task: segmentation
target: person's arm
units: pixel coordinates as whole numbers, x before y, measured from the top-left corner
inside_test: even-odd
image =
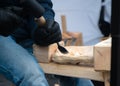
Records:
[[[52,8],[53,4],[52,4],[51,0],[20,0],[20,3],[25,10],[30,14],[31,14],[35,17],[38,18],[42,16],[44,16],[45,19],[54,19],[54,14],[55,16],[53,9]]]
[[[22,21],[23,22],[21,18],[11,11],[12,10],[0,8],[0,35],[7,36],[9,35],[16,29],[20,26],[21,26]]]
[[[21,4],[23,5],[24,9],[26,9],[30,16],[31,14],[32,16],[32,20],[34,17],[34,21],[30,21],[33,23],[29,25],[33,25],[34,23],[35,27],[31,28],[31,27],[29,28],[31,36],[35,43],[42,46],[47,46],[53,43],[61,41],[62,37],[61,36],[61,31],[59,25],[55,20],[54,22],[54,18],[55,14],[52,8],[53,4],[52,4],[51,0],[23,0],[23,2]],[[35,18],[40,19],[41,15],[42,16],[44,17],[46,22],[43,26],[39,26],[39,22],[38,24],[35,20]],[[44,10],[42,12],[42,8],[43,6]]]
[[[46,20],[49,19],[53,19],[54,20],[55,13],[54,12],[52,8],[53,6],[53,2],[52,4],[51,0],[36,0],[44,7],[45,11],[43,15]]]
[[[61,41],[62,37],[61,35],[61,31],[59,25],[54,19],[55,14],[52,8],[53,4],[52,4],[51,0],[37,0],[41,6],[42,5],[44,7],[45,11],[43,14],[43,18],[44,17],[46,22],[45,25],[40,27],[39,25],[36,29],[35,28],[32,32],[32,37],[36,44],[40,45],[41,46],[47,46],[53,43],[55,43]]]

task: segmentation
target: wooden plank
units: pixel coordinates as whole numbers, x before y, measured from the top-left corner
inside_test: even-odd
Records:
[[[94,80],[100,81],[104,81],[103,75],[102,72],[96,72],[93,67],[86,67],[74,65],[66,65],[54,63],[39,63],[41,67],[42,67],[44,72],[50,74],[60,75],[72,77],[84,78]]]
[[[94,62],[95,70],[100,71],[110,71],[111,67],[110,69],[111,61],[111,38],[108,39],[99,43],[94,46]]]
[[[110,72],[107,71],[103,73],[104,79],[104,86],[110,86]]]
[[[82,33],[78,33],[78,35],[76,39],[75,45],[78,46],[82,46],[83,44]]]
[[[66,19],[65,15],[61,15],[62,28],[62,32],[65,33],[66,33],[67,29],[66,23]]]

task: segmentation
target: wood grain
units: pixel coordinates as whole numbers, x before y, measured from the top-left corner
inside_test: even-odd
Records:
[[[95,80],[100,81],[104,81],[103,75],[102,72],[96,72],[93,67],[78,66],[76,65],[68,65],[67,63],[67,65],[52,63],[39,63],[41,67],[42,67],[44,72],[50,74],[60,75],[74,77],[83,78]]]
[[[111,67],[110,69],[111,65],[111,38],[108,39],[103,41],[95,45],[94,50],[94,62],[95,70],[100,71],[110,71]]]

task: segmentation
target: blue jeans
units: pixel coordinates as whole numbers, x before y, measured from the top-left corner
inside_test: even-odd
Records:
[[[91,80],[80,78],[76,78],[63,76],[57,76],[60,80],[60,86],[94,86],[92,82],[91,81]]]
[[[49,86],[47,81],[46,80],[43,72],[41,68],[38,64],[31,51],[32,51],[32,41],[31,43],[29,39],[29,42],[25,41],[26,42],[21,42],[21,44],[20,45],[15,42],[10,36],[8,37],[6,37],[0,36],[0,73],[4,75],[5,77],[11,81],[17,86]],[[57,76],[60,80],[60,82],[61,86],[93,86],[93,85],[90,80],[75,78],[68,77],[62,76]],[[24,47],[21,47],[22,46]]]
[[[10,37],[6,37],[0,36],[0,73],[2,74],[8,79],[14,83],[15,83],[16,86],[49,86],[42,70],[36,61],[36,60],[32,54],[28,53],[28,51],[19,45]]]

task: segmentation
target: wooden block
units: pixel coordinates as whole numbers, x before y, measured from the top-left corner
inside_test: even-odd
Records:
[[[48,62],[53,61],[51,59],[53,54],[54,54],[57,49],[57,44],[56,43],[52,44],[47,47],[37,46],[39,45],[33,44],[33,53],[38,61],[39,62]],[[64,43],[65,42],[61,41],[58,43],[62,46],[64,46]]]
[[[53,55],[57,48],[57,44],[56,43],[54,44],[49,45],[51,46],[46,47],[42,47],[35,44],[33,44],[33,52],[39,63],[40,62],[50,62],[51,60],[52,55]]]
[[[53,61],[58,63],[65,64],[71,64],[80,65],[89,66],[93,66],[93,46],[65,46],[65,47],[68,51],[70,53],[65,54],[61,53],[57,48],[57,50],[54,54],[52,58]]]
[[[100,71],[110,71],[111,59],[111,38],[108,39],[103,41],[99,43],[94,46],[94,62],[95,70]]]

